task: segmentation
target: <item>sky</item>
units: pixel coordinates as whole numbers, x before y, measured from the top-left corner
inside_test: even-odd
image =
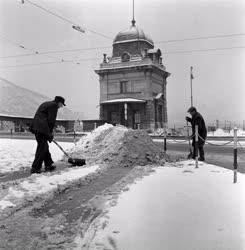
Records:
[[[99,68],[104,53],[111,57],[113,40],[118,33],[131,25],[132,15],[132,0],[25,0],[23,5],[20,0],[0,0],[0,77],[26,88],[50,97],[61,95],[65,97],[67,105],[71,110],[83,113],[86,119],[97,119],[99,115],[99,79],[94,70]],[[240,0],[135,0],[135,15],[136,25],[144,30],[153,40],[156,48],[162,49],[163,63],[171,74],[167,81],[167,102],[169,126],[181,126],[185,124],[186,112],[190,105],[190,67],[193,66],[193,103],[209,125],[214,124],[216,120],[242,122],[245,118],[245,69],[245,2]],[[72,29],[72,24],[81,26],[85,30],[85,34]],[[36,4],[61,17],[61,19],[36,6]]]

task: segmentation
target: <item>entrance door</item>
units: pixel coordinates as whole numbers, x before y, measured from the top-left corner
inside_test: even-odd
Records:
[[[111,124],[116,125],[116,124],[120,124],[120,116],[119,112],[112,111],[110,114],[111,119],[110,120]]]
[[[133,128],[136,129],[141,128],[139,127],[140,125],[140,111],[134,111],[133,114]]]

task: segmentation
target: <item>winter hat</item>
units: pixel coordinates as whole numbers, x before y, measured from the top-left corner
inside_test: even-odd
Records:
[[[193,112],[197,112],[196,108],[194,106],[190,107],[187,111],[189,113]]]
[[[63,104],[65,106],[66,106],[65,101],[65,99],[63,97],[59,96],[55,96],[55,99],[54,99],[56,103],[60,103],[59,102]]]

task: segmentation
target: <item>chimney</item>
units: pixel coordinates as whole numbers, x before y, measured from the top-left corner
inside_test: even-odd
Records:
[[[103,63],[107,63],[107,61],[106,54],[103,54],[104,58],[103,59]]]

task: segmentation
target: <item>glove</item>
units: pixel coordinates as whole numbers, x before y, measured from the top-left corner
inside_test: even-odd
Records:
[[[191,122],[191,118],[186,116],[186,118],[185,116],[186,121]]]
[[[51,143],[54,137],[53,133],[52,135],[51,133],[48,138],[49,143]]]
[[[32,127],[29,127],[29,131],[34,134],[35,134],[35,132]]]

